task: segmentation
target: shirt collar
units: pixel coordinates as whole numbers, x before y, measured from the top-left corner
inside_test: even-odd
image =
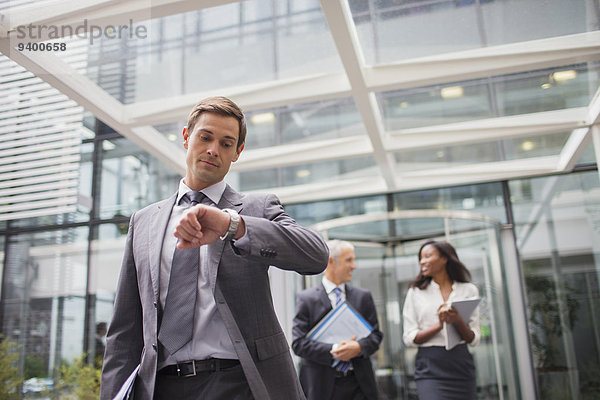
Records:
[[[339,287],[344,294],[345,292],[345,283],[343,283],[338,286],[337,286],[332,282],[328,280],[325,276],[323,276],[322,281],[322,283],[325,289],[327,294],[330,294],[333,290],[334,288]]]
[[[226,184],[223,180],[216,183],[201,190],[201,192],[211,200],[215,204],[219,204],[222,196],[226,188]],[[179,184],[178,193],[176,201],[176,204],[179,204],[180,200],[184,195],[192,190],[185,184],[183,179],[181,179]]]
[[[432,279],[430,282],[430,287],[431,285],[434,289],[435,288],[439,289],[441,287]],[[457,282],[455,281],[453,281],[452,286],[452,290],[456,289],[457,285]]]

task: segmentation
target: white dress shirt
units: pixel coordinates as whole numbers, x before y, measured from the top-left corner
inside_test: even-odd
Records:
[[[179,362],[191,360],[200,360],[213,357],[218,358],[236,359],[238,358],[223,321],[217,309],[208,278],[209,274],[209,268],[217,268],[217,265],[209,265],[208,246],[200,246],[200,267],[198,273],[198,289],[196,302],[192,340],[186,344],[172,356],[164,350],[159,358],[158,369]],[[177,240],[173,233],[184,212],[191,205],[184,200],[179,204],[182,197],[191,190],[181,179],[176,202],[172,210],[163,242],[161,255],[160,276],[160,302],[163,310],[167,294],[170,274],[174,252]],[[214,205],[218,204],[226,187],[225,181],[221,181],[200,191],[209,198]],[[248,238],[245,236],[236,241],[236,248],[243,247],[244,240],[249,244]]]
[[[437,346],[445,346],[446,337],[443,329],[437,333],[425,343],[418,345],[414,343],[414,339],[419,331],[426,329],[438,324],[439,320],[437,312],[438,308],[444,302],[439,285],[432,280],[430,284],[423,290],[415,287],[409,289],[405,301],[403,311],[403,337],[404,343],[408,346],[420,346],[424,347]],[[478,297],[478,289],[474,284],[469,283],[453,282],[452,289],[447,301],[450,303],[455,300]],[[480,340],[479,313],[479,307],[477,307],[471,316],[468,322],[469,327],[474,333],[474,338],[470,345],[474,346],[478,344]],[[464,340],[459,343],[465,343]]]

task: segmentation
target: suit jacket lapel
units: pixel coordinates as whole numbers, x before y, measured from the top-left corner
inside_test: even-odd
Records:
[[[315,320],[311,322],[313,326],[319,322],[326,314],[332,310],[331,302],[329,298],[323,285],[321,284],[316,286],[317,294],[317,302],[314,309],[315,314]]]
[[[319,303],[320,301],[322,307],[326,310],[326,312],[330,311],[332,308],[331,302],[325,289],[323,285],[321,283],[321,285],[317,287],[317,288],[319,295]]]
[[[354,295],[353,288],[349,285],[346,282],[345,288],[346,302],[354,308],[356,309],[356,307],[354,303]]]
[[[209,245],[208,249],[209,261],[209,280],[210,286],[214,293],[216,280],[218,272],[218,267],[221,259],[225,244],[225,242],[218,239],[217,241]],[[241,198],[241,194],[232,189],[228,184],[217,206],[220,209],[228,208],[233,209],[239,213],[243,210],[243,204]]]
[[[149,248],[148,248],[150,271],[155,300],[159,298],[159,292],[161,254],[162,246],[166,232],[172,209],[175,203],[177,192],[174,195],[164,201],[158,203],[153,216],[152,221],[148,226]]]

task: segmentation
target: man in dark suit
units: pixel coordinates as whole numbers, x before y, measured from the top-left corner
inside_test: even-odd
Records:
[[[149,206],[131,216],[124,257],[117,289],[112,320],[109,327],[101,383],[101,400],[112,399],[134,369],[140,365],[134,388],[134,399],[207,399],[272,400],[304,398],[285,338],[274,311],[269,284],[268,270],[271,265],[303,274],[319,274],[327,264],[328,250],[323,240],[314,232],[300,226],[287,215],[275,195],[246,195],[235,191],[222,181],[231,164],[237,160],[244,147],[246,128],[244,115],[236,104],[222,96],[201,101],[193,108],[183,132],[183,144],[186,150],[186,174],[180,183],[178,192],[168,199]]]
[[[95,361],[98,366],[102,364],[105,348],[105,338],[107,331],[107,322],[100,322],[96,324],[95,348]]]
[[[353,245],[348,242],[336,240],[328,242],[330,253],[327,267],[321,285],[302,291],[297,295],[296,306],[296,315],[294,319],[292,350],[302,358],[300,370],[300,381],[309,400],[358,400],[363,399],[376,400],[378,395],[374,373],[369,357],[378,349],[383,336],[379,330],[376,310],[371,293],[367,290],[348,285],[356,265]],[[337,343],[327,343],[310,340],[305,335],[320,321],[323,316],[345,300],[374,328],[368,336],[358,339],[350,334],[347,340]]]

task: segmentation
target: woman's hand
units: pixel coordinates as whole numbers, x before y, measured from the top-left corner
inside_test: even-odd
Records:
[[[443,303],[438,307],[437,311],[440,324],[446,323],[450,322],[448,314],[452,308],[445,303]]]
[[[462,339],[469,343],[473,341],[474,337],[474,333],[467,324],[462,318],[456,309],[450,306],[444,304],[438,308],[438,314],[440,321],[454,325],[458,331]]]
[[[455,308],[446,306],[442,305],[438,310],[438,314],[440,318],[440,321],[445,322],[448,324],[457,324],[464,323],[463,319]]]

